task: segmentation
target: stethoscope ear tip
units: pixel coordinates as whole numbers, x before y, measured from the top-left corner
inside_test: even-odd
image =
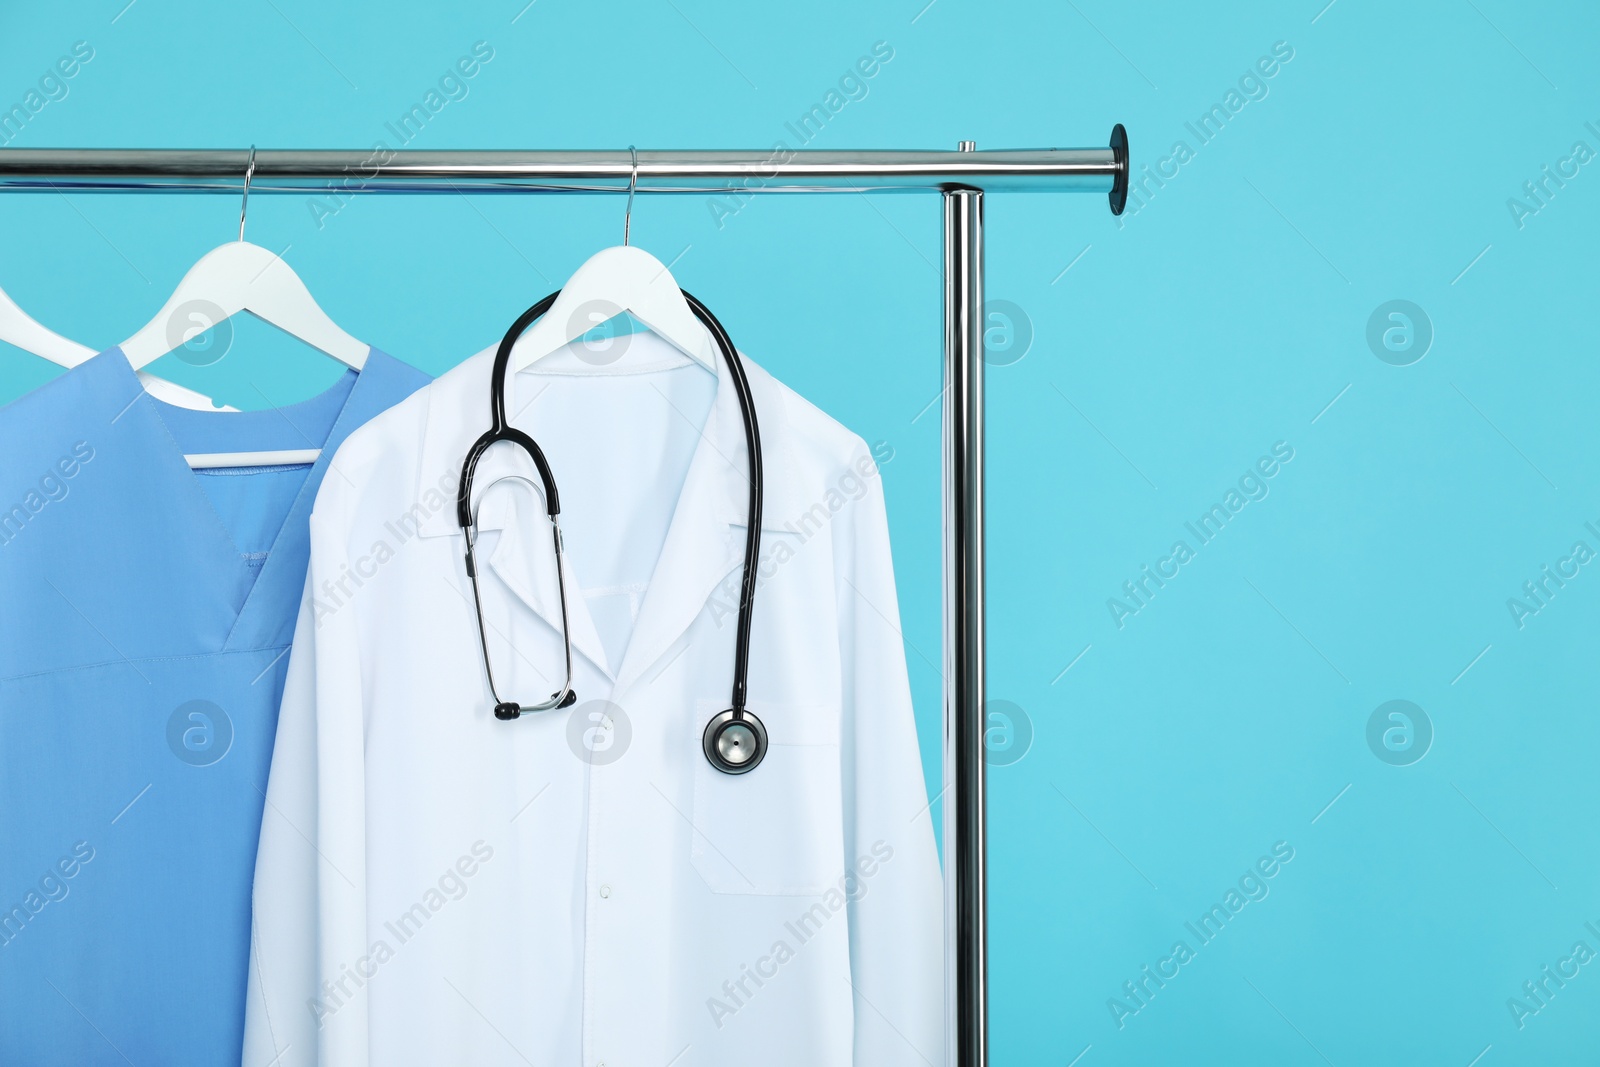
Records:
[[[519,718],[525,709],[519,704],[515,702],[500,702],[495,705],[494,712],[496,718],[502,721],[510,721]],[[575,690],[569,689],[564,698],[560,699],[559,703],[539,705],[530,710],[558,710],[568,708],[577,702]],[[553,702],[559,694],[552,694]]]

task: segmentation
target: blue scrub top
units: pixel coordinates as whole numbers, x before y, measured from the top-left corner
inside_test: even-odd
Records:
[[[428,376],[373,349],[361,373],[346,373],[329,391],[298,405],[260,412],[189,412],[146,395],[121,350],[111,349],[0,410],[0,742],[0,1065],[219,1064],[240,1062],[249,947],[251,883],[279,702],[308,563],[310,508],[334,450],[355,428],[428,382]],[[193,472],[184,454],[311,448],[323,449],[315,465]]]

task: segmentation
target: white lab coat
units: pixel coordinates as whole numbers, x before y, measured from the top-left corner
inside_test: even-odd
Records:
[[[650,334],[638,334],[616,364],[595,368],[564,350],[512,379],[508,410],[543,446],[558,479],[567,556],[577,707],[500,722],[492,714],[454,504],[463,453],[488,425],[490,354],[480,354],[352,435],[336,455],[313,512],[310,574],[282,705],[258,859],[244,1057],[245,1066],[440,1064],[638,1067],[942,1064],[944,1038],[940,874],[910,703],[881,483],[866,444],[760,369],[748,364],[763,444],[766,489],[748,704],[765,722],[771,745],[762,765],[742,777],[719,774],[701,754],[703,724],[729,704],[748,481],[742,421],[725,367],[714,377]],[[479,563],[495,678],[507,699],[544,701],[561,683],[562,653],[550,531],[537,496],[501,473],[535,474],[521,455],[499,444],[481,462]]]

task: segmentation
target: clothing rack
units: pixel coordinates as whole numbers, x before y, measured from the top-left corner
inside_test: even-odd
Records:
[[[628,193],[939,192],[944,202],[944,356],[943,495],[945,743],[944,747],[947,1051],[949,1067],[986,1067],[988,1060],[986,927],[984,461],[984,192],[1097,192],[1107,194],[1113,215],[1123,212],[1129,184],[1128,142],[1120,123],[1105,148],[980,151],[968,140],[956,151],[816,150],[726,151],[456,151],[0,149],[0,189],[22,191],[240,192],[253,153],[252,194],[322,191],[336,197],[359,193]]]

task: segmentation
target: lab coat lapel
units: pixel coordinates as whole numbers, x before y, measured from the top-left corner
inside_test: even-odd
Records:
[[[708,599],[744,556],[742,531],[733,527],[745,517],[749,491],[748,462],[741,412],[726,368],[719,360],[717,392],[696,448],[616,680],[618,694],[639,678],[672,649],[704,608]],[[734,630],[732,614],[726,629],[731,650]],[[736,586],[729,601],[736,606],[738,594]]]
[[[525,476],[531,473],[531,465],[505,445],[491,450],[497,462],[486,456],[475,479],[476,495],[483,501],[479,511],[479,539],[491,531],[498,531],[498,540],[488,554],[488,567],[504,586],[559,635],[562,629],[561,596],[555,569],[555,550],[549,519],[538,496],[520,482],[507,481],[486,498],[482,495],[496,478],[510,470]],[[609,678],[614,676],[584,598],[580,593],[569,560],[564,563],[567,621],[574,650],[581,653]],[[552,676],[551,681],[559,686],[561,678]]]
[[[548,519],[537,496],[523,482],[507,481],[486,495],[493,481],[510,474],[538,481],[537,471],[524,453],[510,445],[498,444],[482,455],[474,481],[474,499],[479,503],[480,579],[485,579],[486,611],[493,611],[494,598],[510,594],[520,601],[559,636],[561,628],[560,602],[553,563],[554,551]],[[488,426],[488,401],[494,349],[486,349],[440,377],[430,389],[416,496],[417,506],[401,524],[423,539],[447,537],[460,541],[465,537],[457,523],[455,494],[466,452]],[[578,591],[569,563],[566,574],[572,646],[608,677],[613,675],[587,607]],[[424,503],[436,489],[448,500],[437,508]],[[470,598],[471,591],[462,572],[462,596]],[[492,546],[487,535],[498,537]]]
[[[731,665],[739,589],[736,569],[743,559],[744,529],[750,485],[741,411],[728,371],[719,358],[717,390],[620,666],[612,671],[569,564],[567,589],[573,647],[611,679],[618,694],[671,653],[723,580],[728,580],[728,596],[717,595],[728,611],[724,628]],[[480,531],[501,530],[500,541],[489,550],[488,565],[502,584],[545,622],[559,631],[560,617],[547,521],[534,495],[515,483],[503,486],[480,512]],[[418,492],[438,478],[454,486],[466,451],[485,428],[493,350],[485,350],[439,378],[431,390]],[[786,412],[782,393],[759,367],[745,360],[761,429],[766,488],[764,525],[779,530],[782,518],[796,513],[787,476]],[[474,484],[486,487],[500,474],[516,473],[538,480],[531,463],[510,447],[497,446],[484,455]],[[415,525],[421,537],[460,536],[453,505],[423,515]],[[513,410],[517,381],[514,375],[510,390]]]

